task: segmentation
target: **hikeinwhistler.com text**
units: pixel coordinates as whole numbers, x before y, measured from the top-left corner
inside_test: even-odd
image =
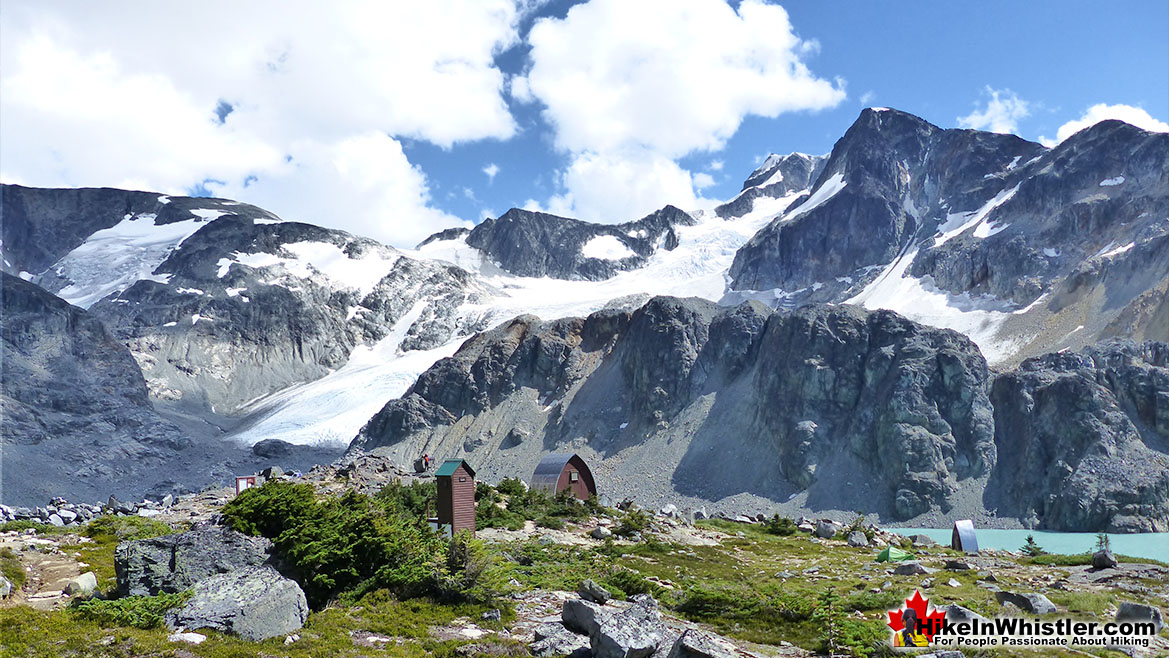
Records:
[[[956,622],[944,620],[932,639],[935,646],[965,647],[1148,647],[1158,631],[1153,623],[1136,621],[1102,622],[1067,619],[1041,620],[1011,617]]]

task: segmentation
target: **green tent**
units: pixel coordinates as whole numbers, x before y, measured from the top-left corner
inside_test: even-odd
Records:
[[[908,561],[915,559],[914,555],[902,549],[892,546],[888,546],[877,555],[876,562]]]

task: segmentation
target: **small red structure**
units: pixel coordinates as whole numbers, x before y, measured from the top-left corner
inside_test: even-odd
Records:
[[[575,496],[583,501],[597,494],[595,482],[588,465],[576,453],[554,453],[547,456],[537,465],[529,484],[531,489],[543,491],[553,496],[566,489],[571,488]]]
[[[438,494],[437,517],[435,521],[436,528],[449,536],[464,530],[469,530],[473,535],[476,528],[475,491],[474,471],[463,459],[447,459],[436,472]]]
[[[249,476],[237,476],[235,479],[235,485],[236,495],[245,490],[256,486],[257,476],[253,475]]]

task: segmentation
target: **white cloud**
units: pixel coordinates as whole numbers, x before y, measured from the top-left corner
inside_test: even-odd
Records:
[[[871,90],[863,93],[859,100],[860,104],[867,107],[876,98],[876,94]]]
[[[637,219],[668,204],[688,209],[710,206],[712,202],[696,194],[694,176],[671,159],[642,151],[635,155],[612,156],[593,153],[585,153],[575,157],[562,176],[565,193],[551,197],[545,211],[555,214],[604,223],[616,223]]]
[[[814,76],[802,59],[816,52],[818,44],[797,38],[784,8],[757,0],[744,0],[737,10],[722,0],[649,0],[633,3],[622,0],[593,0],[571,8],[564,19],[542,19],[530,30],[531,66],[526,78],[512,83],[513,98],[519,89],[544,104],[544,118],[553,126],[555,146],[570,153],[570,163],[562,176],[565,192],[548,203],[585,218],[620,222],[646,213],[667,202],[682,205],[696,200],[693,177],[675,162],[688,153],[721,149],[748,115],[774,117],[784,112],[832,108],[846,97],[841,85]],[[619,177],[599,170],[600,162],[628,175]],[[583,186],[605,181],[612,188],[590,189]]]
[[[724,167],[724,161],[719,159],[709,161],[708,168],[711,171],[722,171]]]
[[[695,188],[700,190],[715,185],[715,180],[711,175],[706,173],[697,173],[692,175],[692,181]]]
[[[500,167],[494,163],[490,163],[482,169],[483,173],[489,178],[489,182],[493,182],[494,178],[499,173]]]
[[[1101,121],[1112,119],[1120,120],[1148,131],[1155,132],[1169,132],[1169,124],[1153,117],[1143,108],[1122,104],[1109,105],[1105,104],[1096,104],[1089,108],[1080,118],[1065,123],[1058,129],[1056,139],[1040,137],[1040,142],[1051,148],[1074,134]]]
[[[290,147],[291,160],[252,182],[211,183],[207,186],[217,196],[238,199],[244,198],[285,218],[338,228],[398,245],[413,246],[438,229],[472,224],[431,207],[426,177],[420,169],[409,162],[398,141],[379,131],[372,131],[333,143],[322,143],[310,140],[298,142]]]
[[[90,3],[64,4],[6,1],[0,29],[0,178],[45,186],[125,185],[178,194],[208,178],[224,182],[217,189],[238,191],[240,200],[260,203],[259,189],[287,189],[305,198],[314,184],[299,172],[328,172],[329,190],[342,198],[369,198],[359,163],[365,158],[413,172],[396,142],[370,142],[372,133],[425,140],[446,147],[460,141],[510,137],[517,130],[504,100],[504,75],[494,66],[493,55],[516,41],[517,6],[509,0],[438,0],[422,3],[399,1],[368,4],[255,1],[244,3],[213,1],[178,9],[164,2],[124,2],[113,8]],[[353,215],[332,212],[334,224],[376,235],[380,227],[407,222],[455,220],[426,206],[416,219],[390,215],[430,197],[425,187],[392,186],[400,201],[347,208]],[[223,100],[233,107],[220,123],[215,108]],[[410,184],[426,186],[424,175],[405,177]],[[297,167],[285,166],[284,155],[293,155]]]
[[[1029,103],[1019,97],[1009,89],[996,90],[987,85],[984,92],[989,98],[984,109],[974,111],[969,115],[957,118],[959,127],[1001,133],[1017,133],[1019,121],[1030,115]]]

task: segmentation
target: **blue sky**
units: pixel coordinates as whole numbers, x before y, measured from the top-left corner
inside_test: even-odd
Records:
[[[7,2],[0,20],[0,179],[41,186],[122,186],[176,193],[200,191],[256,203],[289,217],[342,228],[407,247],[434,230],[476,222],[517,205],[610,222],[632,220],[666,203],[697,208],[731,197],[760,158],[770,152],[827,153],[865,106],[888,106],[914,113],[940,126],[989,129],[1051,144],[1098,119],[1117,117],[1156,130],[1169,130],[1169,2],[1144,2],[792,2],[767,5],[758,0],[593,0],[587,1],[437,0],[427,3],[340,3],[326,14],[312,3],[203,3],[182,8],[136,1],[98,9],[82,3]]]

